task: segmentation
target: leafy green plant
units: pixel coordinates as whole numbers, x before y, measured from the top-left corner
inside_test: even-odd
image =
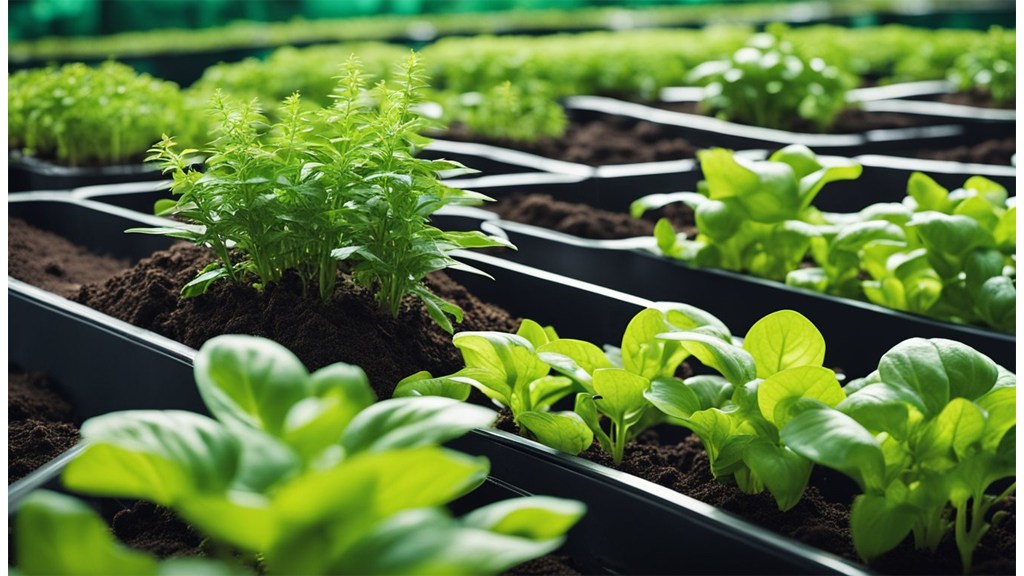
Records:
[[[183,297],[199,296],[216,280],[246,282],[253,278],[256,289],[280,280],[287,273],[297,273],[305,292],[313,285],[326,303],[334,292],[339,260],[348,262],[355,283],[373,290],[380,307],[396,317],[403,299],[409,295],[421,299],[433,319],[450,333],[453,329],[448,314],[461,322],[462,310],[429,291],[421,282],[428,273],[447,268],[477,271],[449,255],[457,249],[510,245],[480,232],[447,232],[430,225],[430,215],[448,204],[480,204],[487,196],[446,186],[438,181],[439,171],[472,171],[453,161],[417,159],[415,151],[430,141],[419,134],[429,123],[416,109],[426,84],[417,56],[413,52],[398,75],[396,89],[380,82],[369,94],[357,60],[350,59],[338,83],[333,107],[306,112],[297,94],[287,99],[279,113],[281,120],[268,130],[257,102],[233,103],[217,93],[212,103],[218,134],[207,154],[205,174],[185,170],[193,150],[177,151],[173,139],[167,138],[155,147],[151,157],[175,178],[171,191],[179,197],[175,203],[158,207],[158,211],[202,226],[199,230],[170,227],[130,230],[181,237],[212,248],[217,259],[182,289]]]
[[[444,110],[446,123],[462,123],[474,134],[496,138],[507,138],[520,141],[534,141],[543,137],[558,137],[564,134],[567,123],[566,114],[545,83],[533,81],[526,90],[507,81],[483,93],[475,92],[449,95],[445,100]]]
[[[821,266],[793,270],[787,277],[788,284],[860,299],[891,308],[965,324],[982,324],[1004,332],[1015,332],[1015,206],[1008,206],[1008,195],[1003,187],[983,177],[970,177],[961,189],[950,192],[922,173],[914,173],[908,183],[908,195],[901,205],[884,204],[871,206],[854,215],[823,215],[833,224],[822,226]]]
[[[80,428],[86,447],[66,468],[62,479],[68,488],[87,495],[144,499],[170,508],[221,549],[238,551],[237,557],[270,573],[293,574],[359,573],[460,574],[495,573],[555,549],[585,510],[579,502],[535,496],[503,501],[476,510],[461,518],[452,518],[442,506],[478,487],[488,475],[488,462],[437,445],[494,421],[493,411],[445,398],[399,398],[377,402],[364,374],[358,367],[338,363],[309,374],[295,356],[272,341],[246,336],[222,336],[205,343],[194,361],[198,389],[213,418],[180,411],[127,411],[91,418]],[[86,556],[101,573],[152,572],[153,561],[107,547],[107,553]],[[40,554],[41,520],[25,518],[24,547],[32,557]],[[22,558],[26,573],[64,572],[56,559]],[[80,507],[68,504],[54,507],[54,513],[82,515]]]
[[[658,220],[655,231],[659,249],[666,255],[704,266],[747,272],[760,277],[782,280],[803,261],[811,248],[812,240],[821,234],[813,223],[820,222],[819,213],[810,204],[826,184],[833,181],[854,179],[860,176],[861,167],[852,161],[823,166],[811,150],[801,145],[791,145],[776,152],[766,161],[748,161],[720,148],[701,150],[698,156],[705,179],[700,193],[655,194],[638,199],[631,205],[631,213],[635,218],[650,210],[681,201],[694,208],[699,232],[695,240],[676,234],[667,219]]]
[[[1004,104],[1014,101],[1016,87],[1015,64],[1016,60],[1015,33],[1008,33],[1001,28],[993,26],[983,39],[958,56],[948,74],[948,78],[961,90],[977,90],[989,93],[997,104]]]
[[[993,522],[1000,522],[1000,513],[989,519],[988,512],[1015,491],[1015,482],[990,494],[996,482],[1015,477],[1015,375],[966,345],[947,340],[913,338],[896,346],[882,357],[876,372],[845,387],[848,397],[833,407],[811,406],[793,417],[781,430],[781,438],[791,450],[814,462],[846,474],[857,482],[864,492],[855,498],[851,513],[851,529],[857,552],[867,561],[891,550],[913,532],[916,547],[935,551],[944,536],[952,529],[966,574],[971,570],[973,552]]]
[[[9,148],[22,150],[26,155],[49,159],[72,166],[89,165],[109,165],[140,160],[152,144],[160,139],[162,133],[177,132],[186,141],[195,144],[202,135],[203,121],[194,114],[176,85],[136,72],[124,64],[108,61],[96,67],[78,63],[57,67],[23,70],[10,75],[8,92]]]
[[[728,59],[701,64],[689,74],[688,80],[706,87],[702,107],[709,112],[727,120],[768,128],[783,129],[800,128],[793,121],[798,118],[811,122],[818,131],[826,131],[832,124],[837,114],[847,105],[846,92],[857,85],[852,76],[816,57],[807,59],[795,52],[790,42],[782,39],[778,32],[754,35],[746,47],[739,49]]]

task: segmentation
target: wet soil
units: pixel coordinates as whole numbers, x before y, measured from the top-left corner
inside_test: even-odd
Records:
[[[652,235],[656,221],[661,217],[667,217],[678,232],[685,232],[692,238],[697,233],[693,210],[682,204],[674,204],[646,214],[639,220],[626,213],[603,210],[584,204],[559,201],[549,194],[533,194],[513,193],[483,207],[498,213],[503,219],[529,224],[588,239],[618,239]]]
[[[56,387],[43,373],[23,373],[16,369],[8,369],[8,435],[9,447],[8,484],[14,483],[75,445],[80,437],[74,421],[72,406],[61,397]]]
[[[526,142],[502,138],[488,138],[472,134],[463,125],[454,125],[436,137],[450,140],[483,143],[523,151],[554,159],[594,166],[639,163],[694,158],[699,147],[685,139],[671,136],[659,125],[648,122],[635,122],[626,118],[608,117],[588,122],[570,122],[564,135],[558,138],[541,138],[534,142]]]
[[[938,99],[939,101],[951,104],[986,108],[1009,109],[1015,109],[1015,99],[1004,102],[997,102],[989,92],[975,89],[967,91],[941,95]]]
[[[583,573],[574,568],[575,565],[570,557],[557,555],[549,555],[523,563],[514,567],[501,575],[504,576],[578,576]]]
[[[94,254],[58,235],[34,227],[22,220],[8,217],[8,275],[64,297],[69,297],[77,293],[83,284],[104,281],[130,266],[130,262],[107,255]]]
[[[420,301],[409,298],[404,303],[397,319],[381,311],[369,290],[355,286],[348,275],[339,271],[338,286],[333,299],[326,305],[315,297],[302,297],[299,279],[292,275],[259,291],[247,285],[217,282],[201,297],[181,299],[179,289],[214,259],[207,249],[180,243],[165,251],[159,251],[106,282],[86,285],[72,299],[102,312],[196,348],[219,334],[248,334],[273,339],[295,353],[311,371],[339,361],[358,365],[366,372],[379,397],[388,398],[399,380],[419,370],[428,370],[435,374],[450,373],[462,367],[460,353],[451,343],[451,337],[433,322]],[[464,309],[465,319],[455,330],[483,330],[514,331],[520,322],[501,308],[482,302],[441,272],[428,277],[427,286],[437,294]]]
[[[916,155],[921,158],[957,162],[1003,165],[1007,166],[1012,165],[1011,160],[1016,152],[1016,138],[1012,137],[986,140],[978,144],[959,146],[947,149],[921,151]]]

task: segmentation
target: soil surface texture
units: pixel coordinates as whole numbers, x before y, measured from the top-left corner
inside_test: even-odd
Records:
[[[19,219],[8,217],[8,272],[11,276],[64,297],[69,297],[77,293],[82,284],[104,281],[130,266],[130,262],[105,255],[94,254],[58,235],[36,228]]]
[[[9,457],[8,480],[9,484],[22,478],[53,459],[76,444],[79,438],[78,429],[75,425],[72,406],[59,395],[55,386],[44,374],[20,372],[9,368],[8,377],[8,419]]]
[[[632,218],[629,214],[599,209],[584,204],[559,201],[547,194],[533,194],[513,193],[483,207],[497,213],[504,219],[533,225],[589,239],[618,239],[652,235],[656,221],[661,217],[667,217],[678,232],[686,232],[691,238],[697,234],[693,210],[682,204],[669,205],[659,210],[650,212],[641,219]]]
[[[1016,140],[1013,136],[1005,138],[987,140],[977,144],[959,146],[947,149],[931,150],[920,151],[917,155],[918,157],[927,159],[960,162],[1001,165],[1011,166],[1011,160],[1016,152]]]
[[[543,137],[532,143],[502,138],[490,138],[471,134],[464,125],[454,125],[437,137],[444,139],[488,144],[527,152],[554,159],[594,166],[639,163],[694,158],[699,147],[682,138],[669,136],[658,124],[643,121],[637,122],[624,118],[610,116],[604,119],[587,122],[570,122],[564,135],[558,138]]]
[[[127,546],[150,553],[161,559],[172,557],[193,556],[201,555],[202,538],[186,524],[179,519],[171,510],[148,502],[137,501],[132,508],[122,510],[114,516],[111,527],[115,536]]]
[[[866,112],[860,109],[852,107],[842,110],[836,117],[834,123],[828,133],[837,134],[852,134],[881,129],[891,129],[906,128],[925,125],[931,123],[926,119],[905,114],[873,112]],[[655,102],[650,105],[658,108],[692,114],[705,114],[699,102]],[[790,131],[802,133],[816,133],[821,132],[814,124],[801,118],[795,118]]]
[[[104,283],[85,285],[73,299],[107,314],[197,348],[209,339],[222,334],[249,334],[273,339],[295,353],[311,371],[339,361],[361,366],[380,398],[388,398],[399,380],[419,370],[428,370],[436,375],[454,372],[463,366],[459,352],[451,343],[451,336],[434,323],[419,300],[407,298],[397,319],[380,311],[370,291],[354,285],[349,276],[340,271],[334,298],[326,305],[315,297],[302,298],[299,279],[292,275],[259,291],[247,286],[218,281],[203,296],[182,300],[179,290],[214,258],[208,250],[184,243],[156,253]],[[465,321],[455,326],[458,331],[477,330],[515,331],[520,321],[501,308],[482,302],[441,272],[427,278],[429,289],[464,309]]]
[[[661,438],[657,429],[640,434],[637,440],[626,447],[625,458],[620,466],[614,466],[610,456],[602,451],[596,443],[580,456],[595,462],[618,469],[680,492],[737,515],[758,525],[853,561],[857,561],[849,530],[849,510],[856,487],[844,477],[817,467],[803,499],[790,511],[780,512],[773,498],[766,492],[756,495],[745,494],[736,487],[716,480],[712,477],[706,452],[698,438],[692,434],[674,444]],[[872,562],[870,568],[881,573],[896,574],[961,574],[960,557],[951,532],[936,553],[916,551],[910,537],[898,548]],[[986,534],[975,553],[972,574],[1015,574],[1015,498],[1011,499],[1001,507],[1009,515]],[[668,429],[667,436],[678,435],[678,430]]]

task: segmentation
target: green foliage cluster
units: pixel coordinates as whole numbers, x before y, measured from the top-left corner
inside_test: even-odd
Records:
[[[557,549],[585,509],[580,502],[546,497],[527,497],[501,501],[454,519],[444,506],[477,488],[487,477],[489,462],[439,446],[474,428],[493,424],[494,412],[442,397],[376,400],[363,371],[341,362],[309,374],[296,356],[274,342],[250,336],[222,336],[205,343],[195,361],[196,383],[212,418],[181,411],[123,411],[92,418],[80,428],[86,448],[63,471],[63,484],[72,491],[93,496],[142,499],[170,508],[206,538],[206,549],[220,552],[207,558],[160,561],[114,542],[105,523],[84,504],[73,498],[43,491],[29,495],[19,512],[15,531],[19,572],[26,574],[151,574],[192,573],[229,574],[494,574]]]
[[[462,353],[466,367],[453,374],[437,378],[423,371],[401,381],[395,396],[443,396],[465,401],[472,386],[511,412],[522,435],[573,455],[589,448],[595,440],[620,463],[627,442],[652,425],[665,423],[687,427],[704,442],[713,475],[751,494],[769,491],[782,511],[800,502],[815,463],[852,476],[865,491],[854,500],[851,527],[856,549],[868,561],[898,545],[913,530],[917,546],[934,549],[951,527],[968,571],[972,552],[996,518],[986,519],[991,507],[1014,491],[1013,485],[997,496],[987,494],[993,483],[1015,475],[1015,375],[966,345],[944,340],[911,339],[896,346],[883,357],[876,372],[842,387],[835,373],[823,366],[827,344],[815,325],[795,311],[783,310],[762,318],[740,339],[716,318],[699,309],[676,303],[660,303],[637,314],[628,324],[619,348],[559,337],[553,329],[525,320],[516,334],[492,332],[461,333],[452,340]],[[715,373],[682,378],[675,376],[681,362],[695,359]],[[554,404],[574,394],[574,410],[554,410]]]
[[[482,93],[478,92],[456,93],[444,93],[437,95],[442,99],[444,112],[443,121],[449,124],[456,122],[463,124],[474,134],[494,138],[505,138],[521,141],[534,141],[543,137],[558,137],[564,134],[568,121],[564,110],[543,84],[537,89],[525,88],[507,81]]]
[[[689,82],[705,86],[705,93],[701,105],[706,111],[726,120],[775,129],[799,130],[798,118],[810,122],[818,131],[827,131],[840,111],[847,106],[847,91],[856,86],[855,78],[818,58],[804,58],[797,54],[791,43],[782,37],[782,31],[776,30],[771,33],[758,34],[751,38],[748,45],[738,50],[729,59],[706,62],[693,69],[688,76]]]
[[[176,132],[187,142],[195,143],[201,136],[205,124],[193,111],[191,104],[175,84],[137,73],[128,66],[110,60],[96,67],[77,64],[20,71],[8,76],[8,147],[22,150],[26,155],[53,160],[70,166],[91,165],[108,165],[138,161],[163,133]]]
[[[697,265],[746,272],[795,286],[875,303],[886,307],[964,324],[978,324],[1009,333],[1015,332],[1015,204],[1000,185],[982,177],[971,177],[961,189],[950,192],[920,172],[909,178],[908,195],[901,204],[880,203],[853,214],[822,213],[810,204],[825,183],[833,180],[858,178],[862,169],[849,161],[822,166],[810,149],[792,145],[775,153],[767,162],[749,162],[721,148],[701,151],[699,156],[705,179],[701,192],[652,195],[637,200],[631,208],[634,216],[679,200],[694,208],[699,234],[694,240],[675,233],[667,219],[660,220],[654,230],[661,253]],[[801,267],[809,257],[817,266]]]
[[[264,60],[250,58],[234,63],[220,63],[206,69],[201,78],[188,89],[206,99],[218,90],[236,99],[248,100],[256,98],[269,103],[281,102],[298,91],[308,106],[327,107],[332,104],[340,63],[346,62],[351,55],[358,55],[364,75],[370,81],[390,80],[397,65],[408,57],[408,49],[392,44],[365,42],[313,46],[305,48],[284,47],[275,51]],[[270,109],[267,114],[276,115],[276,110]]]
[[[9,49],[11,61],[107,58],[117,58],[205,52],[218,50],[268,47],[306,43],[396,39],[400,38],[429,39],[435,36],[507,33],[519,30],[544,31],[667,27],[704,24],[710,20],[752,22],[778,21],[806,15],[806,6],[787,6],[776,3],[743,3],[730,5],[701,5],[653,6],[631,9],[615,7],[562,10],[506,10],[489,13],[465,13],[418,15],[393,15],[357,18],[311,20],[300,18],[275,23],[238,21],[219,27],[194,30],[168,29],[121,33],[102,37],[53,37],[11,43]],[[894,0],[845,0],[828,7],[832,16],[867,14],[892,7]]]
[[[795,405],[792,417],[781,432],[782,441],[796,453],[820,465],[842,472],[857,482],[863,492],[854,499],[851,512],[851,530],[857,551],[867,561],[892,549],[913,532],[915,547],[935,551],[942,539],[952,531],[966,574],[971,570],[973,552],[992,524],[1001,521],[1005,513],[988,516],[993,506],[1015,492],[1015,482],[990,494],[997,482],[1015,477],[1016,376],[984,355],[960,343],[947,340],[913,338],[898,345],[883,356],[875,373],[846,385],[846,397],[835,406]]]
[[[992,27],[985,38],[975,43],[966,51],[957,57],[947,77],[962,91],[977,90],[990,94],[996,103],[1001,104],[1012,102],[1015,98],[1015,64],[1016,58],[1015,33],[1008,33],[1000,27]]]
[[[373,291],[381,307],[396,317],[405,296],[420,298],[437,324],[452,332],[449,314],[461,322],[462,310],[431,293],[422,283],[427,274],[445,268],[474,269],[453,259],[450,253],[459,249],[509,245],[479,232],[447,232],[430,225],[430,215],[446,205],[477,204],[488,197],[446,186],[438,181],[439,171],[471,171],[456,162],[416,158],[415,151],[430,141],[419,134],[429,123],[417,110],[426,82],[414,52],[396,75],[396,88],[381,81],[369,92],[356,59],[350,59],[339,81],[332,107],[306,112],[297,94],[287,99],[279,113],[281,120],[268,129],[256,100],[236,104],[216,94],[212,103],[218,135],[208,150],[204,173],[185,171],[194,150],[176,151],[173,139],[165,138],[150,156],[174,176],[172,191],[179,199],[157,205],[157,213],[174,216],[201,226],[198,230],[174,226],[130,231],[177,236],[211,248],[218,258],[182,289],[185,297],[201,295],[214,282],[225,278],[238,283],[254,278],[257,289],[280,280],[286,273],[295,272],[306,290],[313,286],[326,303],[334,292],[339,260],[348,262],[354,282]]]

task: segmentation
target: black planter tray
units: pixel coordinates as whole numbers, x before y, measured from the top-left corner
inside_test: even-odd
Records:
[[[861,567],[754,526],[727,513],[651,483],[551,450],[520,438],[493,431],[479,431],[454,444],[458,449],[491,457],[493,467],[489,486],[513,494],[561,494],[586,501],[589,513],[573,531],[568,551],[596,569],[619,573],[672,574],[682,566],[704,573],[749,573],[752,565],[760,572],[778,574],[865,573]],[[19,334],[9,342],[9,360],[31,371],[48,371],[58,382],[83,387],[77,392],[64,390],[73,399],[104,404],[78,406],[83,415],[130,407],[176,407],[201,410],[190,371],[195,350],[9,277],[10,328]],[[467,274],[458,279],[479,298],[507,308],[511,313],[554,325],[564,336],[586,338],[600,342],[617,342],[626,323],[638,310],[654,302],[483,254],[466,253],[460,257],[495,276],[497,282]],[[136,259],[173,242],[164,237],[126,236],[121,231],[136,224],[167,221],[138,215],[118,207],[56,194],[25,195],[9,203],[10,214],[58,233],[90,249]],[[28,491],[53,479],[62,466],[56,461],[9,489],[9,510]],[[74,349],[55,366],[45,355]],[[678,546],[682,534],[692,546]],[[174,397],[161,400],[158,392]]]
[[[908,153],[917,150],[944,148],[980,141],[992,137],[992,124],[965,125],[961,120],[951,120],[944,124],[909,128],[873,130],[857,134],[824,134],[800,133],[738,124],[703,115],[677,112],[600,96],[572,96],[564,101],[571,118],[583,120],[614,116],[659,124],[671,134],[684,138],[701,147],[718,146],[740,150],[753,149],[775,149],[792,144],[803,144],[820,153],[849,156],[897,152]],[[1013,129],[1002,125],[995,125],[1000,135]]]
[[[1016,336],[976,327],[958,325],[893,310],[873,304],[791,287],[782,283],[717,269],[692,267],[656,253],[653,237],[618,240],[589,240],[520,223],[491,219],[481,227],[488,232],[502,231],[519,251],[503,251],[503,258],[536,268],[555,271],[566,276],[650,299],[684,302],[712,312],[737,333],[743,334],[760,318],[779,309],[793,309],[808,317],[819,328],[828,344],[826,363],[854,377],[866,375],[877,367],[877,360],[896,344],[911,337],[944,338],[960,341],[981,351],[1011,371],[1016,371]]]
[[[486,144],[435,139],[424,149],[420,152],[420,156],[432,159],[441,158],[458,161],[485,174],[502,174],[526,172],[548,172],[586,177],[592,175],[595,169],[587,165],[553,159],[530,153]]]
[[[564,175],[518,174],[487,176],[450,181],[453,186],[472,189],[496,198],[513,193],[549,193],[558,200],[586,204],[599,209],[628,213],[632,201],[648,194],[695,190],[703,176],[698,165],[686,170],[677,170],[678,164],[665,162],[617,167],[600,167],[592,178],[582,178]],[[854,159],[865,168],[859,180],[830,182],[813,203],[820,209],[833,212],[853,212],[877,202],[900,202],[906,195],[906,186],[912,172],[923,172],[951,190],[961,187],[968,178],[977,175],[986,177],[1004,186],[1011,195],[1015,195],[1015,168],[876,155],[863,155]],[[765,151],[744,151],[737,154],[760,161],[766,157]],[[822,162],[832,161],[836,157],[822,156]]]
[[[9,155],[9,192],[52,190],[68,190],[84,186],[130,182],[161,180],[165,177],[156,165],[135,164],[99,167],[68,167],[13,152]]]

